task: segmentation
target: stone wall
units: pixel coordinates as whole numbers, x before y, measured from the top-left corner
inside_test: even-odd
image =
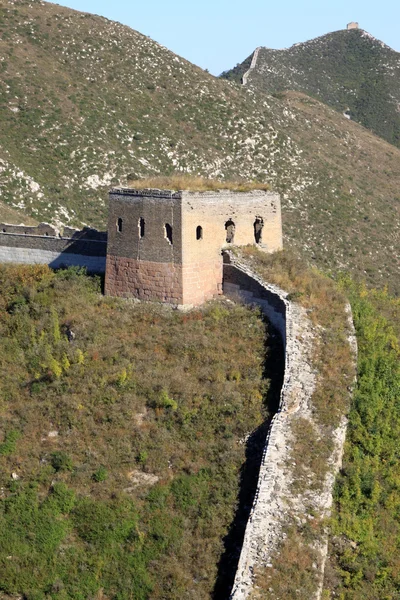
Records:
[[[251,63],[249,69],[243,74],[242,79],[242,85],[247,85],[248,78],[251,71],[255,68],[257,63],[258,57],[261,47],[257,47],[254,52],[253,55]]]
[[[285,345],[285,371],[278,413],[273,417],[267,437],[260,470],[256,494],[248,522],[230,600],[247,600],[251,594],[257,569],[271,567],[274,553],[284,537],[284,528],[288,518],[303,522],[308,518],[314,518],[309,514],[311,506],[316,514],[328,516],[331,508],[334,480],[341,463],[347,423],[344,417],[339,426],[332,432],[333,448],[329,461],[329,469],[323,485],[322,492],[316,493],[311,489],[303,489],[295,496],[291,487],[291,443],[293,439],[292,428],[299,418],[306,419],[315,424],[311,401],[316,382],[316,375],[311,365],[316,332],[307,315],[307,311],[299,305],[288,300],[287,293],[275,286],[269,285],[251,271],[248,266],[228,253],[224,257],[224,294],[231,298],[260,306],[262,310],[280,333]],[[327,539],[322,539],[314,544],[318,553],[318,560],[315,564],[315,592],[309,600],[320,600],[323,587],[323,577],[327,551]],[[349,322],[349,341],[356,361],[356,340],[352,323]]]
[[[107,258],[105,285],[105,295],[137,298],[141,300],[165,302],[176,305],[181,304],[182,294],[182,266],[178,264],[163,262],[140,261],[130,258],[108,255]]]
[[[65,227],[61,237],[50,225],[43,223],[36,227],[30,227],[0,224],[0,263],[47,264],[53,268],[68,266],[79,266],[86,267],[88,271],[101,273],[105,271],[107,244],[107,233],[88,228],[81,230],[75,230]]]

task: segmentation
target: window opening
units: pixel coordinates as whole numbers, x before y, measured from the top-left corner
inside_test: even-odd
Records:
[[[143,217],[140,217],[138,227],[139,225],[139,237],[142,238],[145,236],[145,221]]]
[[[122,232],[122,218],[118,218],[117,223],[117,230],[118,232]]]
[[[168,223],[166,223],[165,226],[165,236],[166,238],[172,246],[173,241],[172,234],[172,226]]]
[[[225,224],[226,236],[226,242],[229,243],[233,243],[234,239],[235,231],[235,224],[232,220],[228,220]]]
[[[196,231],[196,240],[200,240],[203,239],[203,228],[201,226],[197,226]]]
[[[264,224],[263,218],[261,217],[256,217],[254,224],[254,231],[255,243],[260,244],[262,240],[262,232]]]

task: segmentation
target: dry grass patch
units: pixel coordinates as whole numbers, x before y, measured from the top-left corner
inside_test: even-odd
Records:
[[[178,191],[185,190],[201,192],[211,191],[228,190],[238,192],[246,192],[256,190],[269,191],[270,187],[268,184],[256,181],[248,181],[239,179],[229,180],[228,181],[208,178],[199,176],[195,176],[176,174],[178,175],[153,177],[138,179],[128,179],[128,185],[132,188],[147,188],[176,190]]]

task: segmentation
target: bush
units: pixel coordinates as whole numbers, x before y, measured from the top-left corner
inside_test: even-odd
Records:
[[[0,444],[0,455],[7,456],[15,452],[16,448],[16,443],[21,436],[20,432],[16,430],[10,430],[5,436],[5,441]]]
[[[92,479],[96,482],[102,482],[106,480],[108,475],[106,468],[104,466],[100,466],[94,473],[92,476]]]
[[[54,468],[56,472],[63,471],[73,471],[73,466],[72,459],[65,453],[61,451],[58,451],[51,454],[51,464],[53,468]]]

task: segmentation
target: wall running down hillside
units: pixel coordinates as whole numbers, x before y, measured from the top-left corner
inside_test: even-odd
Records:
[[[316,333],[303,307],[288,300],[287,293],[275,286],[266,283],[230,253],[224,253],[224,295],[258,306],[281,335],[285,350],[285,371],[278,412],[273,418],[266,441],[260,471],[256,495],[247,525],[238,566],[231,595],[231,600],[246,600],[252,592],[255,574],[260,567],[273,567],[273,555],[284,536],[284,528],[288,518],[305,519],[311,504],[317,514],[328,516],[332,505],[332,492],[335,476],[341,464],[347,424],[347,419],[343,418],[339,426],[333,433],[333,448],[330,458],[330,468],[324,482],[322,493],[316,493],[309,489],[304,489],[296,496],[290,488],[291,482],[290,466],[291,442],[293,438],[292,427],[300,417],[313,423],[311,399],[316,383],[317,373],[313,371],[311,357]],[[323,577],[327,553],[327,540],[322,538],[318,544],[319,558],[315,574],[315,594],[312,600],[320,600],[322,592]],[[356,353],[355,334],[349,340],[355,357]]]

